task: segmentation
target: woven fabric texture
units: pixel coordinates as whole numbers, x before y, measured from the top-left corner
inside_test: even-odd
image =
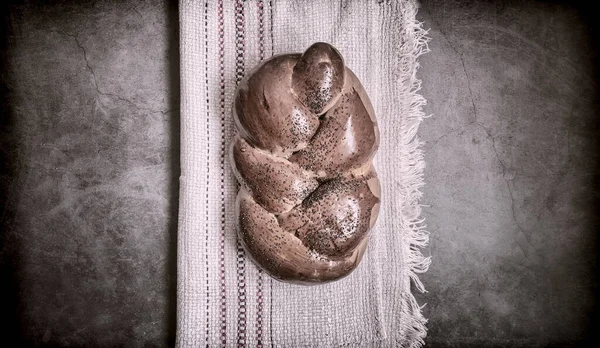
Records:
[[[181,105],[181,165],[178,246],[177,347],[264,347],[336,347],[340,346],[375,347],[420,347],[426,334],[425,321],[410,289],[424,290],[416,274],[426,271],[430,260],[422,255],[419,248],[426,245],[428,239],[419,204],[424,162],[416,133],[423,116],[421,108],[425,101],[418,93],[420,82],[416,76],[419,55],[427,51],[426,33],[416,19],[417,1],[194,1],[180,0]],[[235,131],[232,114],[233,97],[238,82],[261,61],[275,54],[303,51],[317,40],[327,42],[336,47],[363,84],[373,103],[381,134],[380,147],[374,161],[382,186],[382,199],[379,219],[369,238],[369,246],[361,264],[350,276],[330,284],[308,287],[282,283],[269,278],[249,260],[237,240],[234,209],[237,185],[228,162],[228,147]]]

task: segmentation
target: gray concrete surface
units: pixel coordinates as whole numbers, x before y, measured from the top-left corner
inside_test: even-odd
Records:
[[[178,161],[178,105],[177,8],[164,1],[82,2],[69,1],[43,5],[10,5],[0,8],[5,32],[1,38],[0,191],[0,258],[2,289],[3,343],[15,338],[33,346],[142,347],[171,345],[174,337],[175,255]],[[585,11],[556,2],[426,1],[418,16],[430,30],[432,52],[421,58],[422,93],[429,101],[426,111],[435,115],[424,122],[419,134],[426,143],[425,215],[431,234],[432,267],[421,278],[430,292],[419,296],[429,321],[428,347],[560,347],[586,344],[596,310],[597,214],[599,189],[597,46],[592,40]]]
[[[89,2],[69,1],[43,5],[11,6],[7,22],[8,27],[3,78],[6,85],[1,137],[4,164],[2,182],[6,193],[1,225],[4,242],[3,261],[7,277],[11,277],[17,294],[3,306],[3,315],[14,325],[6,327],[6,337],[16,336],[35,346],[129,347],[166,346],[175,340],[175,279],[178,161],[178,17],[176,5],[163,1]]]
[[[431,53],[421,58],[423,91],[429,102],[426,111],[435,115],[424,123],[419,133],[426,144],[426,185],[424,192],[425,215],[431,235],[432,266],[422,278],[430,292],[418,299],[428,303],[424,313],[430,318],[428,342],[434,347],[516,347],[562,347],[585,343],[595,311],[597,236],[598,229],[599,119],[595,50],[584,13],[574,6],[545,2],[423,1],[420,17],[430,29]]]

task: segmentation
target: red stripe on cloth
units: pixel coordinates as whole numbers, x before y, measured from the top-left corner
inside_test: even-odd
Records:
[[[221,129],[221,229],[219,237],[219,278],[220,282],[219,287],[220,300],[219,304],[220,334],[221,347],[227,346],[227,341],[226,294],[225,254],[225,252],[225,202],[224,187],[225,157],[225,122],[226,118],[225,105],[225,76],[224,72],[225,68],[224,59],[224,21],[223,0],[218,0],[218,32],[219,38],[218,42],[219,48],[220,95]]]
[[[271,54],[274,55],[274,43],[273,24],[273,2],[271,1],[269,1],[269,5],[270,21],[270,29],[271,47]]]

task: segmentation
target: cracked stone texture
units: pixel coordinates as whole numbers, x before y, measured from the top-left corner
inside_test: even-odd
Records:
[[[429,100],[425,111],[433,116],[422,124],[420,135],[425,144],[427,167],[425,171],[424,214],[431,234],[429,251],[433,259],[430,271],[421,277],[429,292],[418,296],[429,322],[428,344],[433,347],[565,347],[591,344],[593,319],[596,314],[598,204],[599,192],[599,122],[596,38],[584,8],[559,2],[457,1],[426,0],[422,2],[419,18],[429,30],[431,53],[421,57],[422,94]]]
[[[8,281],[2,292],[3,342],[14,340],[33,346],[139,347],[168,346],[173,342],[175,331],[175,255],[179,162],[178,137],[178,17],[176,5],[165,1],[125,2],[103,1],[83,2],[69,1],[43,5],[29,4],[2,5],[2,111],[0,122],[2,213],[0,217],[2,278]]]

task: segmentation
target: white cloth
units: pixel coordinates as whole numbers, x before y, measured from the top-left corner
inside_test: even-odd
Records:
[[[425,333],[425,320],[411,293],[411,284],[423,290],[416,274],[427,269],[430,260],[421,255],[418,246],[424,246],[428,237],[421,219],[419,201],[421,194],[423,161],[416,132],[423,115],[421,108],[425,101],[417,92],[420,83],[415,76],[418,56],[427,50],[425,33],[415,18],[417,5],[415,0],[391,1],[194,1],[180,0],[181,98],[181,169],[178,244],[177,347],[254,346],[294,347],[381,346],[421,347]],[[330,284],[308,287],[277,282],[258,270],[237,245],[233,204],[238,187],[229,166],[227,152],[234,130],[231,108],[237,81],[263,59],[275,54],[302,51],[316,41],[328,42],[336,47],[362,82],[373,103],[381,133],[381,144],[374,161],[382,184],[382,204],[379,219],[371,234],[367,251],[361,264],[350,276]]]

